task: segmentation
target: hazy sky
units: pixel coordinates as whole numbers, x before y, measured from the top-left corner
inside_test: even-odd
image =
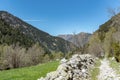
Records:
[[[8,11],[9,12],[25,21],[42,30],[49,33],[50,34],[54,35],[63,34],[69,34],[75,32],[77,33],[82,32],[88,32],[92,33],[94,31],[100,27],[98,26],[102,24],[105,22],[110,18],[108,15],[107,9],[110,8],[115,8],[120,6],[120,0],[0,0],[0,10]]]

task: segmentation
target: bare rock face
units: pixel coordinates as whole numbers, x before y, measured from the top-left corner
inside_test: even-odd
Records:
[[[90,66],[91,68],[94,64],[94,59],[91,55],[87,54],[81,55],[75,54],[77,55],[73,55],[72,58],[68,59],[70,60],[62,59],[60,63],[61,63],[58,67],[56,71],[48,73],[46,77],[44,79],[43,77],[37,80],[90,80],[89,73],[88,73],[90,69]]]

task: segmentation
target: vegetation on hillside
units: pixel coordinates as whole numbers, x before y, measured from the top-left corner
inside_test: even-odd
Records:
[[[74,50],[75,46],[74,44],[73,46],[73,44],[69,42],[64,40],[64,39],[57,37],[52,36],[45,32],[40,30],[29,24],[16,17],[9,13],[4,11],[0,11],[0,44],[4,44],[2,43],[12,45],[18,43],[19,43],[20,46],[25,47],[27,48],[32,46],[34,44],[38,42],[42,48],[45,48],[43,49],[47,52],[51,52],[53,51],[66,53],[70,51]]]
[[[101,25],[99,29],[95,32],[94,33],[91,38],[88,45],[89,45],[88,48],[88,52],[91,54],[93,54],[98,57],[104,57],[102,56],[107,57],[109,57],[114,56],[119,63],[120,61],[120,34],[119,36],[120,32],[120,23],[119,25],[120,19],[120,14],[117,15],[113,17],[107,22],[105,24]]]
[[[69,57],[69,54],[66,53],[70,52],[76,48],[73,44],[58,37],[56,37],[52,36],[47,33],[43,31],[39,30],[31,25],[25,22],[9,13],[5,11],[0,11],[0,70],[15,68],[24,67],[33,65],[37,65],[37,64],[54,60],[59,59],[60,59],[63,57]]]
[[[20,30],[10,26],[7,24],[3,22],[5,21],[1,20],[0,21],[0,44],[9,44],[7,45],[15,44],[19,43],[20,46],[25,47],[27,48],[32,46],[35,42],[33,41],[34,40],[29,37],[25,35],[21,32],[20,31]]]

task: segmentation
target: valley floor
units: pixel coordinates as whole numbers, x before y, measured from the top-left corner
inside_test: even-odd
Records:
[[[52,62],[46,63],[34,66],[22,68],[8,70],[0,71],[0,80],[36,80],[41,77],[44,76],[49,72],[56,70],[59,64],[59,61],[54,61]]]
[[[31,67],[22,68],[9,70],[4,71],[0,71],[0,80],[36,80],[41,77],[43,76],[43,77],[49,72],[56,70],[59,64],[59,61],[53,61],[55,62],[46,63]],[[98,60],[100,59],[96,60],[96,64],[94,69],[92,70],[91,71],[91,80],[120,80],[120,63],[118,63],[114,60],[108,59]]]
[[[101,64],[99,68],[100,72],[98,76],[98,80],[120,80],[120,73],[119,76],[116,72],[116,70],[115,70],[110,66],[111,62],[109,60],[105,59],[103,59],[102,61],[101,59]]]

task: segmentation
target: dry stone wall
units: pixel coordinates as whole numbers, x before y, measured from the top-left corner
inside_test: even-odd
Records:
[[[45,78],[41,77],[41,78],[37,80],[90,80],[89,72],[90,68],[94,65],[94,60],[95,60],[92,56],[88,54],[81,55],[75,54],[77,55],[73,55],[72,58],[68,59],[70,60],[62,59],[60,63],[60,64],[57,69],[56,71],[51,72],[47,74]]]

